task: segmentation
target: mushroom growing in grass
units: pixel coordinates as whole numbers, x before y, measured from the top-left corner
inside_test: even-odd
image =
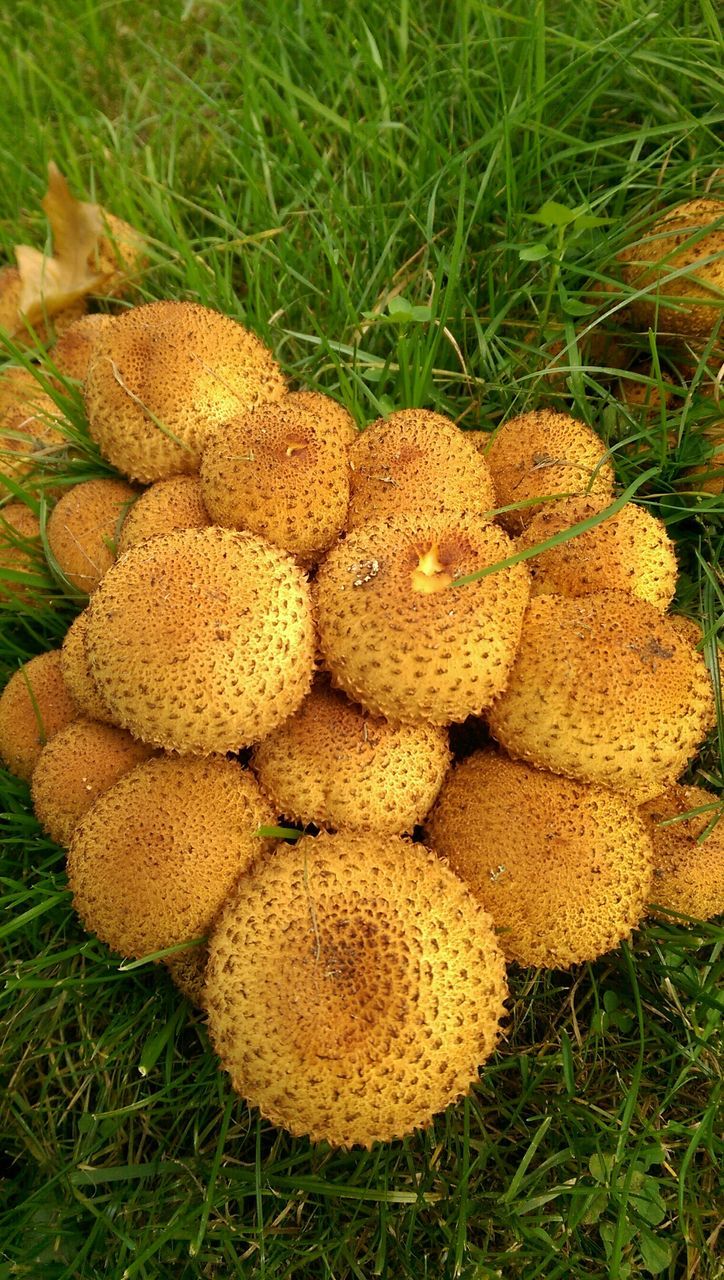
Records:
[[[369,520],[404,513],[414,519],[462,512],[479,518],[478,524],[492,521],[496,505],[496,494],[487,464],[466,435],[449,419],[439,414],[420,409],[403,409],[373,423],[359,434],[349,450],[351,488],[348,527],[353,530]]]
[[[524,621],[520,646],[506,687],[487,715],[492,733],[511,755],[557,773],[610,787],[640,803],[656,796],[680,775],[715,723],[714,700],[708,671],[701,656],[673,624],[649,603],[618,591],[604,591],[581,597],[541,596],[532,600]]]
[[[67,439],[60,427],[63,418],[53,399],[42,388],[32,373],[24,368],[10,368],[0,372],[0,492],[7,487],[1,483],[4,476],[17,483],[22,482],[28,487],[28,480],[34,481],[47,459],[67,444]]]
[[[434,1115],[466,1094],[495,1048],[507,993],[504,963],[488,916],[454,874],[430,851],[396,837],[342,833],[305,838],[256,862],[222,910],[211,937],[205,995],[211,1039],[235,1090],[268,1119],[293,1133],[344,1147],[390,1141],[430,1124]]]
[[[530,412],[509,420],[496,430],[485,453],[501,508],[512,507],[509,511],[502,510],[497,519],[509,533],[519,533],[547,503],[534,500],[554,497],[589,496],[607,501],[613,498],[614,473],[604,443],[586,424],[566,414],[544,409]]]
[[[117,723],[141,739],[174,751],[206,753],[235,751],[263,738],[296,710],[311,687],[315,653],[310,591],[306,578],[290,556],[253,535],[213,527],[181,531],[149,539],[126,552],[108,572],[90,602],[86,641],[90,670],[101,697]]]
[[[80,382],[84,382],[91,357],[100,336],[113,322],[113,317],[104,313],[94,313],[82,317],[67,328],[58,339],[50,354],[50,358],[57,369],[64,377]]]
[[[604,788],[563,778],[487,750],[474,753],[449,774],[427,824],[430,843],[467,884],[494,920],[506,957],[523,965],[562,968],[598,958],[626,939],[645,914],[654,869],[651,842],[641,818],[624,798]]]
[[[77,591],[92,594],[116,558],[117,542],[122,524],[129,507],[136,499],[137,491],[120,479],[102,478],[90,480],[74,486],[65,492],[54,507],[47,524],[47,539],[50,553],[63,576]]]
[[[64,682],[79,712],[86,718],[107,724],[113,724],[114,720],[111,712],[102,699],[90,670],[86,648],[86,637],[89,614],[87,608],[76,617],[66,633],[61,650],[61,668]]]
[[[652,228],[621,254],[624,279],[633,291],[643,291],[640,297],[632,296],[628,310],[639,327],[669,333],[680,339],[699,339],[708,337],[724,316],[724,202],[707,198],[700,198],[677,205],[656,222]]]
[[[118,541],[118,553],[122,554],[131,547],[152,537],[184,529],[210,527],[211,520],[203,501],[200,482],[197,476],[177,476],[167,480],[157,481],[142,493],[128,510],[122,525]]]
[[[39,519],[29,507],[20,502],[12,502],[0,508],[0,601],[6,602],[13,600],[19,605],[26,605],[40,587],[45,575],[45,562],[41,544]]]
[[[279,399],[286,390],[285,380],[271,353],[253,333],[226,316],[193,303],[164,301],[142,305],[114,318],[100,334],[88,368],[84,392],[90,432],[105,458],[130,479],[148,483],[175,475],[198,473],[202,449],[208,437],[231,418],[254,407],[259,401]]]
[[[42,749],[55,735],[77,717],[78,712],[65,685],[62,674],[60,650],[51,650],[32,658],[13,674],[0,696],[0,759],[8,770],[23,780],[29,782]]]
[[[446,731],[430,724],[404,725],[373,716],[319,679],[297,712],[253,749],[252,766],[278,812],[299,823],[352,830],[397,833],[410,831],[423,820],[435,800],[448,768],[450,756]]]
[[[406,723],[428,721],[442,726],[482,712],[504,688],[519,642],[529,591],[529,574],[523,563],[492,571],[462,587],[454,586],[456,579],[489,569],[515,551],[512,543],[496,525],[482,526],[478,517],[453,515],[427,519],[398,516],[369,522],[353,530],[324,560],[314,585],[320,648],[335,683],[353,699],[377,714]]]
[[[654,878],[650,899],[657,906],[702,920],[709,919],[724,912],[724,824],[720,798],[701,787],[676,784],[654,799],[643,805],[639,811],[649,831],[654,851]]]
[[[204,935],[239,877],[269,845],[256,831],[276,818],[253,777],[233,761],[218,757],[207,759],[157,757],[137,766],[101,795],[75,829],[68,854],[67,869],[74,906],[86,928],[119,954],[141,958]]]

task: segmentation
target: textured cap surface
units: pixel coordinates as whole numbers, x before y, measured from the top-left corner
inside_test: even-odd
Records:
[[[86,645],[91,672],[102,698],[119,724],[143,740],[177,751],[207,753],[233,751],[262,738],[295,711],[310,688],[314,661],[314,636],[309,588],[304,575],[289,556],[251,534],[212,528],[182,531],[151,539],[126,551],[105,577],[90,603]]]
[[[90,670],[86,648],[86,637],[89,611],[85,610],[76,617],[66,633],[61,650],[61,662],[63,679],[74,703],[80,712],[89,719],[110,724],[114,723],[111,712],[102,699]]]
[[[129,506],[136,497],[136,490],[120,479],[94,479],[72,487],[63,494],[52,511],[47,526],[48,545],[65,577],[81,592],[92,593],[114,561],[119,532]]]
[[[101,333],[105,331],[114,318],[103,313],[94,313],[82,317],[69,326],[54,345],[51,355],[52,360],[59,372],[68,378],[83,382],[86,376],[91,355]]]
[[[455,517],[418,521],[399,516],[370,522],[352,531],[343,543],[333,549],[320,568],[315,586],[321,652],[338,685],[373,712],[405,722],[450,723],[481,712],[504,687],[518,644],[529,588],[528,570],[521,564],[498,571],[460,588],[450,586],[454,580],[506,558],[514,549],[507,536],[494,525],[483,526],[473,517]]]
[[[693,337],[709,335],[724,313],[724,203],[710,199],[696,199],[676,206],[654,224],[650,232],[621,255],[624,262],[624,279],[634,290],[647,289],[645,297],[631,299],[629,308],[638,326]]]
[[[45,744],[77,716],[77,709],[68,692],[62,677],[60,650],[52,650],[32,658],[14,673],[0,696],[0,758],[9,771],[25,781],[30,781],[37,760]]]
[[[460,882],[431,852],[395,837],[341,834],[306,838],[258,862],[223,910],[211,938],[206,998],[212,1041],[237,1091],[273,1122],[297,1134],[343,1146],[392,1140],[429,1123],[434,1114],[466,1093],[495,1046],[506,990],[504,964],[488,916]]]
[[[506,957],[521,964],[557,968],[597,959],[626,938],[645,913],[653,872],[651,841],[639,816],[624,798],[604,788],[570,780],[510,760],[490,750],[475,753],[450,773],[427,825],[431,842],[492,916]]]
[[[253,777],[234,762],[219,757],[208,759],[156,758],[137,766],[100,797],[75,829],[68,855],[68,877],[75,907],[85,927],[120,954],[140,957],[204,935],[240,875],[268,845],[253,833],[262,825],[270,824],[276,818]]]
[[[353,417],[345,408],[331,397],[319,391],[307,389],[290,392],[284,399],[284,403],[303,411],[334,432],[342,443],[347,446],[359,437],[359,431]]]
[[[590,496],[611,499],[613,494],[614,475],[604,443],[586,424],[565,414],[545,409],[527,413],[506,422],[496,431],[485,453],[501,507],[551,495]],[[520,532],[545,504],[533,502],[526,506],[501,514],[498,520],[511,532]]]
[[[128,477],[145,482],[198,471],[201,449],[208,434],[230,418],[252,407],[257,401],[277,398],[285,392],[284,378],[270,352],[255,335],[230,318],[194,303],[163,301],[136,307],[117,317],[99,337],[86,375],[85,396],[90,432],[104,456]]]
[[[327,827],[396,833],[409,831],[426,816],[442,784],[450,758],[446,731],[431,725],[404,725],[374,716],[319,680],[298,711],[254,749],[252,765],[265,792],[270,796],[278,812],[305,825],[311,823]]]
[[[651,605],[621,592],[606,591],[574,599],[545,595],[532,600],[523,627],[521,642],[506,690],[491,709],[488,719],[492,732],[511,754],[558,773],[612,787],[640,803],[657,795],[681,773],[714,723],[714,703],[708,672],[701,657],[672,624]]]
[[[639,811],[650,833],[654,852],[654,881],[649,900],[662,907],[700,919],[709,919],[724,912],[724,823],[716,795],[702,788],[677,784],[641,807]],[[704,840],[699,839],[717,817],[716,823]]]
[[[121,528],[118,543],[119,556],[131,547],[152,537],[190,528],[205,528],[210,526],[211,520],[203,502],[200,482],[197,476],[177,476],[167,480],[157,481],[141,494],[128,511]]]
[[[7,476],[18,482],[36,473],[51,454],[68,442],[59,427],[63,417],[51,396],[44,392],[38,381],[28,369],[11,367],[0,374],[0,492],[6,487],[1,484],[1,476]]]

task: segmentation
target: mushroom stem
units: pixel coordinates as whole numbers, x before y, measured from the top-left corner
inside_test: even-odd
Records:
[[[420,593],[427,594],[437,593],[449,587],[453,579],[440,560],[438,543],[434,540],[429,549],[419,559],[418,564],[412,575],[412,589]]]

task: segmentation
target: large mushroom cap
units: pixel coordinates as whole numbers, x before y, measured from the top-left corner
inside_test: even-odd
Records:
[[[344,526],[349,502],[349,470],[347,451],[336,428],[299,405],[291,395],[278,402],[262,406],[230,422],[208,441],[202,455],[201,484],[204,503],[216,525],[252,531],[310,564],[332,545]]]
[[[115,723],[112,714],[102,699],[90,670],[86,648],[86,636],[89,615],[87,609],[76,617],[66,633],[61,650],[61,664],[63,679],[69,693],[79,712],[88,719],[109,724]]]
[[[392,1140],[430,1122],[434,1114],[466,1093],[495,1046],[506,990],[504,965],[488,916],[460,882],[430,851],[396,837],[341,834],[305,838],[256,864],[224,908],[210,941],[206,999],[212,1041],[236,1090],[269,1119],[294,1133],[345,1147]]]
[[[557,777],[487,750],[474,753],[449,775],[427,825],[432,845],[467,884],[493,918],[506,957],[523,965],[563,968],[601,956],[627,937],[644,914],[652,882],[652,845],[637,812],[620,796],[604,788]]]
[[[614,590],[572,599],[551,595],[532,600],[524,622],[520,646],[507,687],[488,713],[491,731],[512,755],[561,774],[609,786],[640,803],[655,796],[680,775],[714,723],[714,704],[708,672],[702,658],[665,616],[648,603]]]
[[[407,723],[425,721],[444,725],[481,712],[504,687],[518,644],[529,591],[528,571],[522,563],[497,571],[459,588],[452,585],[457,578],[482,570],[508,557],[515,549],[504,533],[492,524],[481,529],[479,518],[460,516],[415,521],[403,515],[369,522],[351,532],[343,543],[334,548],[320,568],[315,588],[321,651],[335,681],[352,698],[378,714]]]
[[[235,762],[219,757],[208,759],[157,757],[139,765],[99,797],[75,830],[68,855],[68,877],[75,907],[86,928],[120,954],[141,957],[204,935],[238,878],[268,845],[254,832],[276,818],[254,779]]]
[[[109,571],[90,602],[86,643],[89,665],[101,697],[118,723],[137,737],[168,749],[202,753],[235,751],[262,738],[295,711],[310,688],[314,662],[314,633],[309,586],[291,557],[252,535],[212,527],[160,536],[131,548]]]
[[[433,803],[447,771],[450,757],[446,731],[428,724],[403,725],[374,716],[319,680],[298,711],[255,748],[251,763],[265,792],[270,796],[278,812],[302,823],[353,830],[398,833],[409,831],[423,820]]]
[[[487,464],[466,435],[449,419],[437,413],[420,409],[403,409],[371,424],[350,446],[351,486],[348,528],[356,528],[367,521],[403,512],[414,518],[434,517],[443,513],[466,513],[480,517],[479,523],[491,520],[496,506],[495,492]]]
[[[340,404],[327,394],[312,389],[302,389],[287,394],[284,398],[283,403],[312,416],[318,422],[335,434],[342,444],[348,446],[359,437],[359,431],[352,415]]]
[[[141,494],[129,510],[123,522],[118,542],[118,550],[121,555],[131,547],[152,537],[184,529],[209,527],[211,520],[203,501],[200,482],[197,476],[177,476],[167,480],[157,481]]]
[[[29,782],[42,749],[53,736],[76,718],[78,712],[63,681],[60,650],[52,650],[32,658],[14,673],[0,696],[0,758],[9,771],[25,781]]]
[[[66,847],[77,824],[99,795],[106,791],[126,773],[150,756],[154,749],[134,739],[123,730],[84,719],[76,719],[57,733],[41,752],[33,772],[31,791],[36,817],[53,841]]]
[[[233,417],[253,407],[259,401],[279,398],[285,391],[284,377],[269,351],[255,335],[230,318],[194,303],[161,301],[134,308],[115,318],[99,336],[88,369],[84,391],[91,435],[107,459],[129,478],[145,482],[198,472],[202,447],[209,433]]]
[[[650,899],[659,906],[700,919],[705,920],[724,912],[724,823],[716,795],[699,787],[676,784],[638,810],[649,831],[654,849],[654,879]]]
[[[707,337],[722,318],[724,305],[724,203],[708,198],[694,200],[678,205],[656,222],[650,232],[623,253],[624,279],[635,290],[646,290],[644,296],[632,299],[628,308],[639,327],[656,329],[684,337]]]
[[[677,563],[673,545],[663,524],[644,508],[628,503],[616,513],[590,529],[537,555],[527,562],[531,573],[531,595],[556,594],[574,597],[610,589],[628,592],[664,611],[670,603],[676,588]],[[601,499],[562,499],[553,506],[538,513],[521,536],[518,543],[519,548],[533,547],[601,512],[606,504]]]
[[[47,528],[48,546],[63,575],[79,592],[92,593],[114,561],[119,533],[130,504],[136,499],[137,492],[121,479],[103,478],[90,480],[74,486],[65,492],[52,511]]]
[[[501,507],[522,503],[527,504],[499,515],[500,522],[511,533],[520,532],[546,503],[531,501],[552,496],[589,496],[610,499],[613,494],[614,475],[604,443],[586,424],[565,414],[544,409],[526,413],[504,423],[495,433],[485,453]]]

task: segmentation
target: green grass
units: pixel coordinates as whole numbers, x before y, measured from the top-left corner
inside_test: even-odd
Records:
[[[682,572],[676,607],[702,620],[712,669],[722,614],[722,499],[704,494],[686,468],[708,459],[703,431],[722,411],[676,379],[674,353],[650,333],[625,333],[615,255],[662,208],[715,187],[721,159],[721,37],[714,3],[504,3],[321,5],[314,0],[269,0],[263,5],[203,0],[147,5],[82,0],[46,6],[14,0],[1,15],[0,246],[8,257],[16,240],[43,246],[47,230],[39,207],[48,159],[55,159],[79,195],[94,197],[150,235],[153,255],[141,294],[195,298],[246,321],[270,343],[293,378],[331,391],[364,423],[392,406],[421,404],[451,414],[466,428],[488,427],[525,408],[559,404],[595,425],[612,447],[621,491],[651,472],[636,496],[664,519],[677,544]],[[153,966],[125,970],[74,920],[65,886],[62,854],[38,831],[24,786],[3,774],[2,1066],[3,1198],[0,1208],[0,1279],[61,1280],[258,1277],[303,1280],[608,1277],[715,1278],[720,1224],[722,929],[673,920],[647,924],[628,947],[568,975],[514,971],[507,1037],[468,1101],[439,1118],[428,1132],[368,1153],[338,1153],[281,1135],[234,1098],[208,1047],[204,1025]],[[585,332],[617,336],[654,370],[630,377],[672,377],[680,388],[670,408],[646,418],[622,406],[608,361],[587,355]],[[2,610],[0,660],[6,671],[59,639],[78,607],[56,583],[26,617]],[[722,788],[722,728],[693,775],[717,792]],[[60,459],[61,483],[103,471],[86,445],[82,460]],[[566,226],[547,225],[535,216],[548,200],[579,212]],[[591,280],[614,282],[604,309],[585,310]],[[82,438],[82,416],[72,394],[65,401]],[[695,387],[706,382],[704,357],[697,353]]]

